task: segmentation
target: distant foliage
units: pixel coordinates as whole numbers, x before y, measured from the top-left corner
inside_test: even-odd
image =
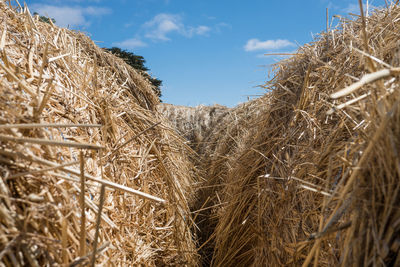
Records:
[[[114,47],[110,48],[105,48],[105,50],[123,59],[124,61],[135,69],[141,71],[144,76],[149,79],[149,80],[154,87],[155,94],[159,97],[161,97],[161,91],[160,87],[162,84],[162,80],[155,78],[152,77],[146,72],[150,70],[143,64],[147,61],[143,58],[143,57],[127,51],[117,47]]]
[[[50,24],[50,20],[54,25],[56,22],[57,21],[53,18],[45,17],[46,16],[41,16],[36,12],[34,12],[33,15],[37,16],[35,15],[39,16],[39,20],[43,22],[48,23]]]

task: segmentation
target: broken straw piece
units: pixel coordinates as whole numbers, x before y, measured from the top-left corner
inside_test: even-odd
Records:
[[[389,69],[383,69],[376,72],[364,75],[359,81],[349,86],[330,95],[331,98],[336,99],[349,94],[357,90],[363,86],[367,84],[375,81],[392,75],[396,75],[400,73],[400,68],[393,68]]]
[[[363,86],[369,83],[373,82],[377,80],[391,75],[391,70],[389,69],[384,69],[373,73],[367,74],[361,78],[358,82],[354,83],[351,85],[334,93],[330,95],[331,98],[336,99],[347,95],[357,90]]]

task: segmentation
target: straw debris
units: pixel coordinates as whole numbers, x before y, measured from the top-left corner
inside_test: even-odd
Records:
[[[165,116],[176,130],[187,140],[188,140],[190,145],[196,150],[200,148],[200,146],[204,146],[205,141],[209,135],[213,133],[213,129],[221,124],[224,117],[230,109],[226,107],[216,104],[212,106],[207,106],[201,105],[194,107],[181,106],[162,103],[157,106],[157,110]]]

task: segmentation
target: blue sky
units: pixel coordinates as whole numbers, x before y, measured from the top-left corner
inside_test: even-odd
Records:
[[[27,3],[31,10],[56,19],[58,26],[81,30],[86,33],[101,47],[117,46],[144,57],[152,75],[163,80],[162,100],[167,103],[193,106],[201,104],[211,105],[216,103],[229,106],[234,106],[264,92],[259,86],[271,78],[267,75],[271,65],[279,60],[280,56],[264,56],[265,53],[294,52],[299,46],[312,41],[312,34],[316,35],[326,29],[326,8],[329,8],[330,17],[335,14],[346,15],[350,12],[359,13],[358,0],[311,0],[307,1],[293,0],[170,0],[86,0],[28,0]],[[370,1],[371,6],[384,6],[385,0]]]

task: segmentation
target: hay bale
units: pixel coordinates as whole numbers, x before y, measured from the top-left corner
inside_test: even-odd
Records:
[[[389,8],[376,11],[363,22],[362,18],[352,21],[343,18],[337,28],[321,34],[316,41],[300,48],[296,55],[277,64],[275,78],[264,87],[273,90],[265,96],[232,110],[235,119],[228,119],[221,128],[216,129],[213,136],[217,136],[213,146],[205,148],[204,162],[207,181],[202,192],[204,203],[202,210],[208,209],[206,216],[211,229],[199,228],[209,233],[203,238],[203,254],[213,266],[247,265],[262,266],[338,266],[390,265],[395,266],[400,264],[399,238],[400,230],[398,206],[400,199],[400,173],[399,169],[400,129],[399,43],[397,34],[400,29],[400,7],[392,4]],[[347,95],[332,94],[355,83],[344,92],[357,88]]]
[[[157,107],[158,111],[165,116],[175,129],[184,137],[188,140],[190,145],[197,150],[205,145],[206,141],[213,130],[221,124],[224,117],[230,109],[226,107],[218,104],[210,106],[199,105],[195,107],[191,107],[160,103]]]
[[[191,229],[193,225],[189,207],[193,195],[194,169],[189,159],[191,151],[155,110],[158,100],[147,80],[121,60],[99,48],[84,34],[57,27],[32,18],[27,7],[16,10],[0,1],[0,49],[1,53],[0,74],[0,254],[1,266],[15,266],[24,265],[39,266],[68,264],[72,266],[87,263],[93,259],[98,264],[155,266],[160,265],[196,265],[197,257]]]

